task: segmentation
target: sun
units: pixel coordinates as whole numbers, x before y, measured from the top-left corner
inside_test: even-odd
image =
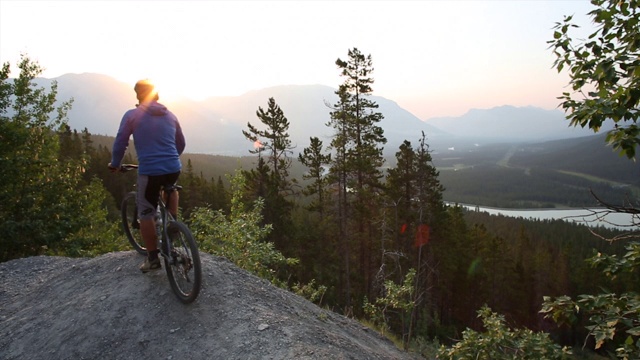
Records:
[[[159,77],[150,79],[155,85],[159,96],[161,101],[176,101],[186,97],[187,98],[191,98],[182,91],[181,85],[179,82],[166,77]]]
[[[199,101],[210,96],[210,89],[207,89],[206,86],[202,86],[196,82],[188,82],[187,79],[175,76],[165,75],[161,75],[157,76],[144,76],[140,79],[147,79],[152,82],[155,86],[161,102],[167,102],[178,101],[186,98],[187,99]]]
[[[213,97],[236,96],[258,88],[273,86],[270,82],[264,82],[249,86],[250,81],[239,78],[235,71],[222,71],[217,68],[209,71],[204,71],[195,67],[191,68],[179,67],[174,70],[160,65],[154,66],[148,66],[140,71],[136,72],[135,69],[127,71],[130,78],[132,74],[137,77],[134,82],[140,79],[148,79],[153,82],[156,86],[159,96],[161,102],[179,101],[185,99],[196,101],[201,101],[209,99]],[[136,70],[140,70],[141,66]]]

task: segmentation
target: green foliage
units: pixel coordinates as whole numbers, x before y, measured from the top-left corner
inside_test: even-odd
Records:
[[[587,261],[594,267],[600,267],[605,275],[612,280],[615,280],[619,274],[627,272],[628,273],[634,273],[632,272],[640,273],[640,242],[631,242],[626,247],[626,252],[622,258],[620,258],[616,255],[609,255],[598,252],[591,258]]]
[[[199,177],[196,173],[192,164],[191,158],[185,156],[186,160],[186,164],[180,177],[179,182],[186,190],[181,192],[180,197],[181,218],[189,218],[191,210],[200,207],[208,207],[214,209],[220,209],[224,211],[228,211],[228,202],[225,188],[220,176],[216,182],[212,177],[208,182],[204,177],[201,171]]]
[[[411,340],[409,346],[410,352],[419,354],[426,359],[435,359],[441,346],[437,338],[431,341],[422,337],[417,337]]]
[[[553,342],[546,333],[534,332],[527,329],[510,329],[505,323],[504,317],[493,312],[488,306],[483,306],[478,312],[478,317],[482,319],[485,331],[481,333],[470,329],[463,331],[463,339],[449,348],[441,347],[437,358],[453,360],[458,359],[471,359],[484,360],[503,359],[524,360],[529,359],[533,360],[548,359],[570,359],[571,353],[567,348],[562,348]]]
[[[327,290],[327,286],[317,284],[315,279],[312,279],[309,283],[305,284],[298,283],[292,286],[293,292],[321,306],[324,295]]]
[[[596,295],[579,295],[575,301],[568,296],[562,296],[555,298],[545,297],[541,313],[560,324],[575,324],[581,314],[587,314],[589,323],[586,327],[595,342],[595,349],[603,348],[607,342],[612,342],[617,357],[621,359],[635,359],[640,352],[640,294],[633,292],[626,292],[619,295],[609,292]],[[613,281],[622,272],[635,272],[636,276],[640,270],[640,243],[635,242],[627,245],[627,252],[621,259],[614,255],[607,255],[598,253],[588,261],[593,265],[598,267]]]
[[[571,79],[569,84],[573,92],[564,92],[560,98],[572,126],[588,127],[597,132],[605,121],[612,120],[617,125],[607,136],[607,141],[622,154],[630,158],[635,158],[636,148],[640,142],[640,128],[637,123],[640,116],[640,35],[638,29],[640,22],[639,0],[622,1],[616,0],[592,0],[595,9],[589,13],[596,27],[595,31],[583,40],[574,39],[570,33],[571,29],[577,27],[572,21],[572,16],[567,16],[562,22],[556,23],[553,39],[548,42],[556,57],[554,67],[560,72],[567,68]]]
[[[107,192],[99,179],[94,179],[89,185],[76,193],[75,197],[80,204],[83,212],[92,215],[83,219],[86,221],[80,228],[59,242],[52,244],[46,253],[50,255],[76,257],[92,257],[109,252],[129,250],[130,246],[124,239],[120,222],[107,221],[108,210],[105,204],[108,196]]]
[[[410,317],[416,305],[414,294],[415,294],[415,281],[416,273],[415,269],[410,269],[407,273],[402,284],[397,284],[390,280],[385,281],[384,286],[384,296],[378,297],[374,303],[370,303],[365,297],[363,307],[365,313],[373,322],[377,326],[381,329],[383,333],[390,329],[389,323],[391,317],[399,318],[404,324],[404,319]],[[408,337],[404,344],[405,349],[408,345]]]
[[[104,218],[104,214],[94,205],[102,202],[101,194],[93,193],[101,186],[85,189],[82,174],[88,159],[81,150],[81,142],[77,134],[72,134],[67,124],[67,113],[71,107],[71,101],[66,101],[56,108],[57,83],[53,82],[49,91],[43,88],[37,88],[33,80],[43,71],[38,64],[23,56],[18,65],[20,74],[13,82],[9,82],[10,64],[4,64],[0,75],[0,182],[4,186],[0,190],[0,237],[1,245],[0,261],[20,257],[40,254],[50,250],[56,253],[78,256],[86,254],[79,249],[81,235],[75,235],[95,225]],[[67,241],[71,244],[69,250],[63,247]],[[91,248],[97,248],[99,244],[93,244]]]
[[[225,257],[238,266],[283,287],[282,281],[277,277],[278,271],[297,264],[297,259],[285,257],[275,248],[273,244],[264,240],[271,230],[271,225],[261,225],[262,219],[263,202],[260,198],[254,202],[252,208],[246,210],[242,198],[246,179],[238,170],[231,180],[232,197],[231,202],[231,210],[228,217],[220,210],[215,211],[208,208],[198,208],[193,211],[190,221],[190,227],[196,237],[201,241],[200,246],[202,251]]]

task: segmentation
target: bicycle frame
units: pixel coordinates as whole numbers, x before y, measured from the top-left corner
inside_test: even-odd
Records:
[[[168,237],[168,225],[170,221],[175,221],[175,219],[168,209],[168,203],[164,203],[163,194],[166,193],[168,202],[170,200],[170,196],[173,191],[178,191],[183,187],[176,185],[166,188],[161,189],[158,199],[158,205],[160,209],[160,214],[162,222],[161,233],[157,240],[158,245],[158,249],[162,255],[169,259],[170,264],[174,264],[175,260],[174,256],[170,256],[171,252],[171,242],[166,240]]]

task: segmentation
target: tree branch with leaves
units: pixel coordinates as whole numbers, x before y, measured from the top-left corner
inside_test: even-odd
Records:
[[[627,158],[635,158],[636,149],[640,142],[640,129],[637,122],[640,116],[640,30],[640,0],[592,0],[595,9],[589,13],[597,29],[584,40],[572,38],[571,30],[580,27],[573,22],[573,17],[569,15],[555,25],[553,39],[548,42],[556,58],[554,65],[558,72],[568,71],[571,79],[569,83],[572,92],[564,92],[559,98],[572,126],[587,127],[595,132],[599,131],[605,121],[613,121],[616,127],[607,134],[606,141]]]

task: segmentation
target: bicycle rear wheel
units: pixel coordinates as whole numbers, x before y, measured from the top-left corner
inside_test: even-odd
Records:
[[[171,252],[168,256],[164,258],[165,267],[171,286],[179,300],[184,303],[192,303],[197,297],[201,288],[202,274],[200,257],[196,242],[190,230],[185,224],[175,221],[170,221],[168,225],[168,235],[171,247]]]
[[[121,205],[122,221],[123,227],[128,240],[137,252],[143,255],[147,255],[147,250],[142,239],[137,211],[136,194],[135,191],[127,194],[124,198]]]

